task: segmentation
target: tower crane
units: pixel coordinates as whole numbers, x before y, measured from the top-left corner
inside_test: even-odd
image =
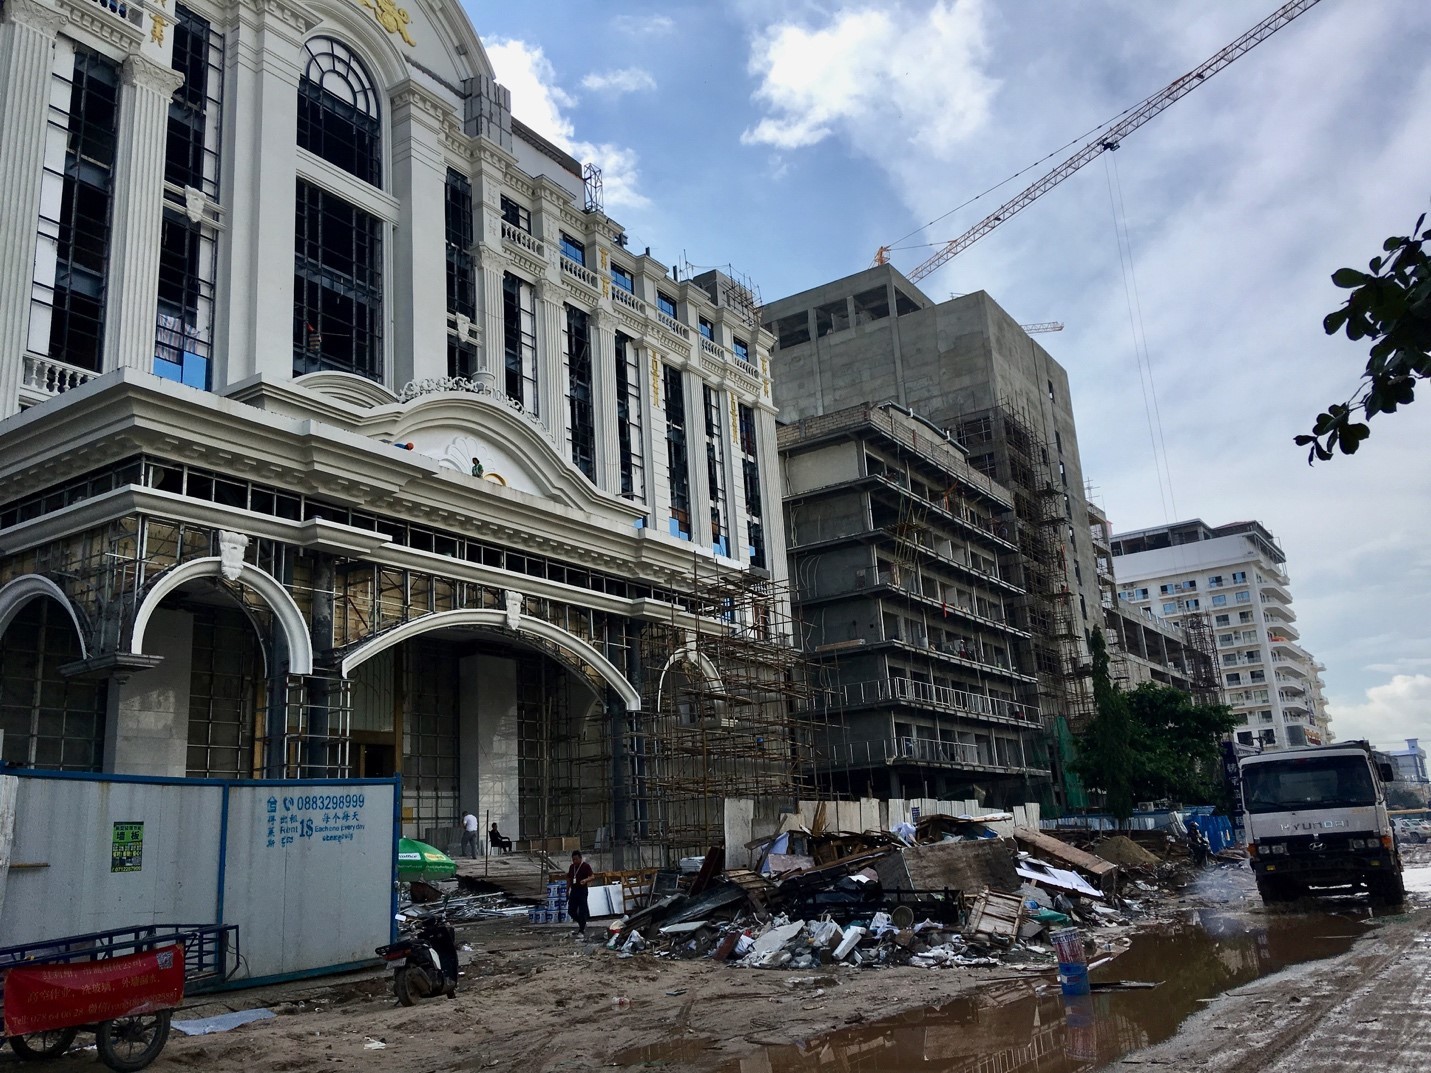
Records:
[[[948,243],[907,275],[912,282],[917,282],[930,274],[1104,152],[1118,149],[1122,139],[1273,34],[1316,5],[1321,0],[1289,0],[1269,16],[1195,68],[1135,106],[1066,159],[962,235]],[[887,263],[890,248],[883,245],[877,252],[874,264]]]

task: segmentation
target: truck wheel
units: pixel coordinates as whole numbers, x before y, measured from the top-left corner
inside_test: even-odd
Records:
[[[1293,901],[1297,898],[1299,893],[1296,887],[1283,878],[1279,877],[1257,878],[1258,892],[1265,905],[1281,904]]]
[[[44,1032],[32,1033],[27,1035],[8,1037],[11,1048],[20,1059],[28,1061],[35,1061],[53,1058],[65,1052],[74,1040],[78,1032],[78,1028],[63,1028]]]
[[[104,1064],[118,1073],[133,1073],[146,1067],[156,1058],[165,1045],[170,1027],[171,1010],[163,1010],[156,1013],[128,1016],[100,1022],[96,1031],[96,1040],[99,1057]]]
[[[1375,905],[1391,907],[1400,905],[1404,902],[1405,892],[1403,878],[1399,873],[1373,876],[1368,882],[1371,903]]]

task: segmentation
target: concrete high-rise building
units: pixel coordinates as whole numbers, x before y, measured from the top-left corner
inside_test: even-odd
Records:
[[[717,273],[679,281],[603,212],[598,175],[521,123],[459,4],[302,0],[180,0],[177,5],[4,0],[0,23],[0,676],[4,761],[26,766],[167,776],[403,775],[403,827],[410,833],[451,826],[469,808],[510,834],[701,852],[721,837],[724,793],[789,796],[791,765],[784,750],[790,649],[768,346],[748,289]]]
[[[1328,723],[1321,695],[1320,666],[1300,644],[1284,553],[1270,532],[1257,521],[1239,522],[1214,527],[1197,519],[1114,535],[1111,542],[1119,599],[1179,625],[1194,617],[1210,616],[1217,651],[1222,699],[1242,720],[1234,735],[1240,744],[1276,748],[1329,742]]]
[[[1046,797],[1050,775],[1034,674],[1021,659],[1030,637],[1014,620],[1027,595],[1004,571],[1012,551],[1012,495],[969,465],[966,452],[952,437],[891,403],[840,410],[787,424],[779,430],[792,583],[821,719],[811,728],[818,779],[836,794],[898,798],[980,799],[996,807]]]
[[[1067,374],[1051,355],[983,291],[936,304],[887,264],[764,305],[761,316],[777,341],[772,357],[776,401],[783,421],[792,423],[869,404],[895,403],[947,432],[967,451],[970,466],[1009,492],[1013,510],[999,558],[1001,573],[1026,593],[1009,611],[1011,624],[1025,636],[1014,648],[1016,663],[1038,679],[1040,709],[1061,742],[1093,711],[1087,639],[1103,618]]]

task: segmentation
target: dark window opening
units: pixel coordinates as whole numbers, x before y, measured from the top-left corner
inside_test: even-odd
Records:
[[[474,260],[471,250],[474,240],[472,188],[468,178],[450,167],[447,172],[445,208],[447,311],[471,318],[476,317]]]
[[[211,199],[218,197],[220,128],[220,94],[223,76],[223,38],[213,31],[209,22],[180,5],[176,5],[171,67],[183,75],[184,81],[171,100],[168,115],[165,180],[178,186],[198,189]]]
[[[566,357],[568,369],[568,395],[572,461],[590,480],[595,481],[595,456],[594,411],[589,314],[579,309],[566,305]]]
[[[675,367],[663,365],[663,384],[667,430],[668,464],[670,495],[670,533],[683,539],[691,539],[690,513],[691,501],[690,495],[689,458],[685,426],[685,392],[682,372]]]
[[[852,326],[846,301],[842,299],[822,306],[815,307],[816,331],[817,337],[821,337],[837,332],[845,330]]]
[[[763,524],[763,508],[762,485],[759,468],[756,412],[754,408],[738,403],[737,421],[739,433],[739,446],[742,457],[742,471],[747,517],[747,552],[751,566],[762,568],[766,567],[766,554]]]
[[[51,202],[42,198],[36,268],[53,261],[53,278],[43,278],[37,270],[31,328],[31,348],[71,365],[99,372],[102,366],[104,306],[110,245],[111,209],[118,112],[119,70],[114,62],[82,47],[76,47],[72,80],[68,83],[68,113],[52,103],[46,139],[52,151],[64,145],[63,172],[53,170],[59,154],[49,155],[44,184],[48,191],[59,187],[58,219],[45,215]],[[63,78],[55,89],[64,95]]]
[[[305,44],[307,63],[298,91],[297,144],[368,184],[381,185],[380,142],[381,128],[378,96],[368,73],[355,54],[339,41],[325,37],[315,37]]]
[[[673,319],[677,319],[677,305],[675,299],[664,293],[658,291],[657,298],[657,307],[660,312]]]
[[[879,287],[853,296],[854,312],[854,321],[856,326],[869,323],[889,317],[890,311],[887,288]]]
[[[809,342],[811,338],[807,312],[802,312],[781,318],[765,327],[777,337],[777,346],[781,348],[790,347]]]
[[[504,195],[500,199],[500,213],[503,220],[522,231],[531,233],[531,217],[530,210]]]
[[[447,338],[447,359],[448,377],[472,380],[477,372],[477,349],[472,344],[459,340],[453,335],[449,334]]]
[[[214,299],[215,243],[202,227],[171,207],[164,209],[159,252],[158,307],[154,370],[157,375],[180,382],[200,390],[208,390],[211,352],[210,332]]]
[[[525,409],[536,413],[538,406],[537,358],[535,315],[535,290],[532,284],[510,273],[504,273],[503,283],[504,365],[505,371],[504,390],[509,398],[522,404]]]
[[[737,358],[747,363],[750,363],[749,347],[746,341],[737,337],[733,337],[733,350]]]
[[[615,335],[615,375],[621,496],[639,502],[645,501],[645,487],[642,415],[639,361],[635,342],[620,332]]]
[[[698,317],[698,329],[701,336],[709,340],[714,341],[715,336],[713,323],[704,317]]]
[[[381,382],[383,373],[381,347],[381,224],[376,218],[300,178],[297,182],[293,339],[295,376],[324,369],[349,372]]]
[[[610,268],[610,278],[613,286],[630,294],[635,294],[634,278],[630,271],[612,261]]]
[[[729,545],[726,521],[726,502],[724,472],[724,424],[719,392],[708,385],[703,385],[706,449],[712,543],[713,550],[718,554],[729,554]]]

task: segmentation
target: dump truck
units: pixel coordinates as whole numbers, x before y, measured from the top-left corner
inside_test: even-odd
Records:
[[[1367,742],[1350,742],[1261,753],[1241,758],[1241,784],[1251,864],[1264,905],[1285,902],[1310,894],[1366,891],[1374,904],[1399,905],[1404,896],[1401,857],[1386,802],[1384,783],[1396,778],[1390,758],[1375,752]]]

